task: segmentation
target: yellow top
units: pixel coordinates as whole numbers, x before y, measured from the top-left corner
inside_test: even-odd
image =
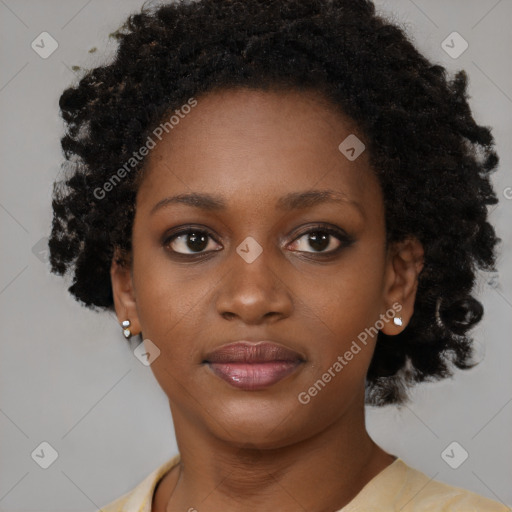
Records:
[[[410,467],[402,459],[398,458],[374,477],[363,488],[349,503],[337,512],[512,512],[511,508],[467,490],[456,487],[433,480],[423,473]],[[158,482],[180,459],[179,453],[156,469],[132,490],[106,506],[101,508],[99,512],[151,512],[151,507],[154,491]]]

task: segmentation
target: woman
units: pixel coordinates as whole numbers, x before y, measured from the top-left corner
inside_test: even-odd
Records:
[[[52,270],[59,274],[73,272],[72,294],[86,306],[115,309],[124,337],[140,336],[139,356],[146,360],[169,399],[179,453],[103,511],[232,511],[508,510],[506,506],[473,493],[435,481],[379,447],[365,430],[364,404],[404,403],[411,384],[449,376],[453,367],[471,367],[471,339],[467,333],[482,317],[482,306],[472,295],[476,268],[494,270],[496,235],[487,220],[487,206],[497,203],[488,175],[498,164],[490,130],[475,123],[465,97],[467,77],[463,71],[447,81],[445,70],[419,54],[401,30],[377,15],[371,1],[286,0],[205,0],[166,5],[131,16],[116,36],[121,41],[113,63],[89,71],[76,86],[63,92],[59,105],[68,128],[62,142],[70,173],[55,189],[53,230],[50,245]]]

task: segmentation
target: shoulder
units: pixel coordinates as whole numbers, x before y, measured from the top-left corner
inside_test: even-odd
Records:
[[[409,466],[402,459],[398,458],[367,483],[354,499],[337,512],[512,512],[512,509],[499,502],[486,498],[470,491],[440,482]]]
[[[179,463],[180,459],[179,453],[168,460],[148,475],[134,488],[110,503],[102,507],[99,512],[131,512],[135,510],[142,512],[151,512],[151,506],[154,492],[158,483],[167,472],[173,467]]]
[[[129,497],[131,493],[132,492],[128,492],[107,505],[101,507],[99,512],[122,512],[124,508],[124,505]]]
[[[471,491],[438,481],[409,466],[399,458],[396,470],[400,469],[401,477],[400,488],[395,498],[397,510],[404,512],[417,512],[421,511],[436,512],[511,512],[510,508],[501,503],[482,496]]]

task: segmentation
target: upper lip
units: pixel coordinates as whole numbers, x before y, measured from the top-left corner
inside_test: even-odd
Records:
[[[206,355],[204,362],[211,363],[259,363],[279,361],[304,361],[304,358],[297,352],[278,343],[268,340],[264,340],[255,342],[242,340],[220,346]]]

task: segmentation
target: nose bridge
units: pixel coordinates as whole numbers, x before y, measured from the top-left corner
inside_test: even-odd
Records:
[[[286,287],[279,276],[277,266],[277,255],[267,238],[260,244],[255,236],[247,236],[233,249],[229,262],[230,270],[218,295],[216,306],[219,314],[239,317],[247,323],[255,323],[271,313],[286,316],[290,314],[292,302]]]

